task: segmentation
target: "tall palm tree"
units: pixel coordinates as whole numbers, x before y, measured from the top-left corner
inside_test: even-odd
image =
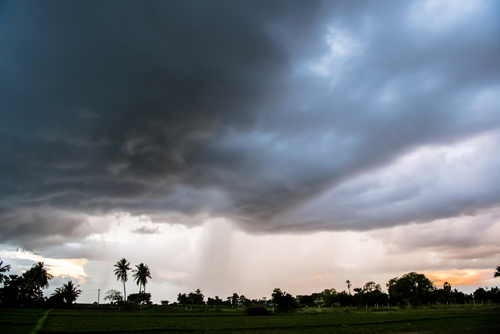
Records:
[[[499,266],[497,267],[496,268],[496,272],[494,274],[495,279],[496,277],[500,277],[500,266]]]
[[[49,281],[53,278],[52,274],[48,273],[47,269],[44,266],[44,262],[39,262],[34,265],[27,271],[23,275],[29,285],[33,287],[37,292],[39,298],[33,297],[33,303],[32,307],[34,308],[35,300],[42,297],[41,288],[49,288]]]
[[[141,291],[141,285],[143,288],[143,292],[145,292],[145,287],[148,282],[148,278],[152,279],[151,275],[150,270],[148,266],[143,264],[143,263],[138,264],[140,265],[136,265],[136,269],[132,271],[134,272],[134,273],[133,277],[139,287],[139,294]]]
[[[80,286],[74,286],[72,281],[70,281],[66,284],[63,284],[63,286],[55,289],[53,295],[59,295],[64,298],[64,299],[68,305],[71,305],[79,296],[82,292],[78,287]]]
[[[116,268],[114,271],[115,276],[116,274],[117,280],[121,280],[123,282],[124,290],[124,301],[127,301],[127,297],[126,292],[125,283],[128,279],[127,271],[131,270],[130,266],[130,262],[129,262],[124,258],[123,258],[117,262],[114,266]]]
[[[11,268],[11,266],[10,265],[6,265],[2,266],[4,261],[0,260],[0,283],[3,283],[8,277],[5,273],[9,271]]]
[[[346,283],[348,287],[349,292],[350,296],[351,294],[350,290],[351,284],[350,280],[346,280]]]

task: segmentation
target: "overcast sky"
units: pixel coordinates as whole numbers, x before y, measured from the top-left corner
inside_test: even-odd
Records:
[[[316,292],[332,287],[342,291],[348,278],[358,287],[371,280],[384,286],[388,279],[413,271],[424,272],[440,286],[444,278],[463,290],[496,285],[492,270],[500,264],[500,24],[500,2],[493,1],[96,1],[0,1],[0,256],[17,274],[43,259],[57,276],[50,286],[55,287],[74,277],[84,291],[81,302],[94,302],[96,290],[121,289],[112,272],[114,263],[124,256],[134,265],[143,262],[150,266],[154,277],[149,286],[154,302],[199,288],[208,296],[226,297],[234,291],[252,298],[269,296],[275,286],[294,294]]]

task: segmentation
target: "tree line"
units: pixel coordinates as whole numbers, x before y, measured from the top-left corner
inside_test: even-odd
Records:
[[[0,289],[0,305],[15,307],[32,307],[46,305],[52,306],[61,304],[70,305],[79,297],[82,292],[71,280],[64,284],[60,287],[56,288],[49,298],[43,298],[43,289],[49,288],[49,282],[54,276],[47,271],[43,261],[35,264],[28,270],[21,275],[9,275],[5,274],[10,271],[11,265],[3,265],[3,261],[0,259],[0,282],[3,286]]]
[[[300,295],[294,298],[293,296],[279,288],[274,289],[270,300],[261,299],[257,300],[250,300],[235,293],[223,300],[216,295],[215,299],[209,297],[206,303],[200,289],[190,293],[178,294],[176,305],[217,305],[248,306],[257,305],[275,308],[279,312],[287,312],[299,307],[369,307],[396,306],[405,307],[411,305],[446,304],[460,304],[476,302],[489,302],[500,303],[500,290],[497,286],[489,290],[480,287],[473,294],[466,294],[452,288],[448,282],[444,283],[443,288],[437,288],[425,275],[411,272],[402,276],[391,279],[386,285],[387,293],[382,291],[381,285],[372,281],[368,282],[361,288],[354,288],[351,294],[351,280],[346,281],[347,289],[340,292],[333,288],[309,295]],[[500,277],[500,267],[498,267],[494,277]]]
[[[179,293],[176,301],[170,305],[199,305],[220,306],[224,305],[233,307],[257,305],[276,308],[277,311],[288,311],[301,306],[305,307],[314,306],[322,307],[397,306],[416,305],[441,303],[445,304],[479,302],[490,302],[500,303],[500,289],[496,287],[489,289],[478,288],[473,294],[466,294],[452,288],[449,283],[445,282],[442,288],[437,288],[425,275],[411,272],[402,276],[390,279],[386,285],[387,292],[383,292],[381,285],[372,281],[368,282],[362,287],[351,290],[352,285],[350,280],[346,280],[347,289],[340,292],[333,288],[309,295],[301,295],[294,297],[279,288],[274,289],[269,300],[264,299],[251,300],[242,295],[235,293],[223,300],[219,296],[209,297],[205,302],[205,297],[200,289],[187,293]],[[43,262],[38,262],[21,275],[6,275],[11,267],[0,260],[0,282],[3,286],[0,290],[0,305],[6,306],[23,307],[70,305],[77,300],[82,292],[71,280],[59,287],[47,298],[43,296],[43,289],[49,288],[49,281],[54,277],[46,269]],[[129,261],[122,257],[114,266],[113,272],[117,280],[123,283],[123,296],[119,290],[112,289],[106,292],[104,300],[108,300],[111,304],[122,305],[130,304],[135,305],[151,304],[151,294],[146,292],[146,285],[152,277],[148,265],[141,263],[137,265],[132,269]],[[132,278],[139,287],[139,293],[126,294],[126,283],[129,277],[129,271],[132,271]],[[500,265],[494,273],[494,277],[500,277]],[[162,305],[168,305],[169,301],[163,300]]]

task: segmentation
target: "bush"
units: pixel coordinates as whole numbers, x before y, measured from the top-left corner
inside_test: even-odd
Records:
[[[148,304],[148,305],[152,304],[151,299],[151,294],[149,293],[140,292],[142,293],[130,294],[128,297],[128,302],[133,305],[141,305]]]
[[[270,315],[269,311],[264,307],[262,306],[252,306],[254,307],[249,307],[245,309],[245,314],[248,315],[252,316],[263,315]]]

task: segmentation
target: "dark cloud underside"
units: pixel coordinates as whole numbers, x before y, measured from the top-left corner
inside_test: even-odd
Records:
[[[92,233],[92,228],[84,228],[85,214],[96,215],[123,211],[160,218],[177,213],[187,225],[198,214],[229,217],[247,230],[257,231],[339,229],[367,229],[454,216],[497,205],[499,180],[488,167],[497,162],[486,157],[475,170],[491,173],[491,188],[479,191],[480,183],[470,182],[461,189],[476,196],[446,196],[434,206],[425,196],[388,216],[372,208],[425,194],[426,184],[419,181],[435,171],[421,169],[415,185],[387,187],[382,199],[351,197],[342,193],[350,181],[367,192],[374,184],[351,181],[362,175],[389,165],[418,147],[450,145],[497,130],[500,124],[499,101],[500,54],[498,9],[496,4],[478,2],[477,6],[425,7],[422,2],[389,1],[385,3],[296,1],[141,1],[1,2],[0,47],[0,200],[3,228],[2,243],[31,235],[53,235],[55,228],[61,236],[80,237]],[[143,226],[134,233],[157,233]],[[446,194],[447,184],[439,184],[440,194]],[[52,215],[58,216],[54,224],[45,222]]]

